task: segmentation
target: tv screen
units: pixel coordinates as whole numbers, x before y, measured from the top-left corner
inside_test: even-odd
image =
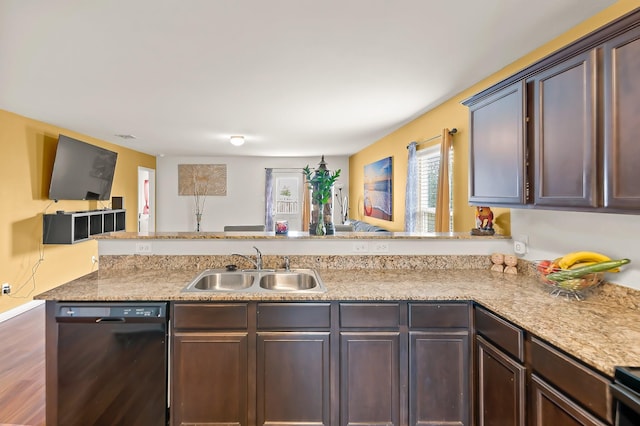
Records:
[[[59,138],[53,168],[49,193],[49,199],[56,200],[108,200],[110,196],[118,153],[83,142],[61,134]]]

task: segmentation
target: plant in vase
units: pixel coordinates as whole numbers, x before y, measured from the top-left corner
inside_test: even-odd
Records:
[[[311,201],[312,207],[311,222],[309,232],[312,235],[320,235],[333,234],[332,203],[333,186],[338,177],[340,176],[341,170],[339,169],[332,173],[327,168],[324,159],[323,155],[318,168],[313,173],[307,164],[303,169],[308,187],[311,192]]]
[[[193,175],[194,201],[196,220],[196,231],[199,232],[200,230],[200,226],[208,189],[208,182],[206,177],[199,176],[195,171]]]

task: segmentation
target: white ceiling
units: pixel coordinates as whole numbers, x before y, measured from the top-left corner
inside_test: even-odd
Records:
[[[359,150],[610,5],[614,0],[147,0],[0,0],[0,108],[146,153],[157,155],[247,155],[270,156],[349,155]],[[241,147],[230,146],[228,137],[235,134],[245,135],[246,143]],[[120,140],[115,134],[134,134],[136,141]]]

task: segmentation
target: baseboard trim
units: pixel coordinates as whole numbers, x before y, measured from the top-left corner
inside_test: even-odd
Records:
[[[33,300],[31,301],[11,309],[7,311],[0,314],[0,323],[4,322],[32,309],[45,303],[45,300]]]

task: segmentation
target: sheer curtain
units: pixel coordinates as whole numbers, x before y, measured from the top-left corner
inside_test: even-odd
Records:
[[[274,208],[273,191],[273,168],[265,168],[265,231],[269,232],[274,230],[273,215]]]
[[[411,142],[408,146],[408,160],[406,188],[405,215],[405,232],[415,232],[418,212],[418,183],[416,150],[417,142]]]
[[[435,228],[435,232],[450,232],[449,226],[450,222],[449,173],[449,154],[451,149],[453,136],[446,127],[442,132],[440,148],[440,158],[436,207]]]

